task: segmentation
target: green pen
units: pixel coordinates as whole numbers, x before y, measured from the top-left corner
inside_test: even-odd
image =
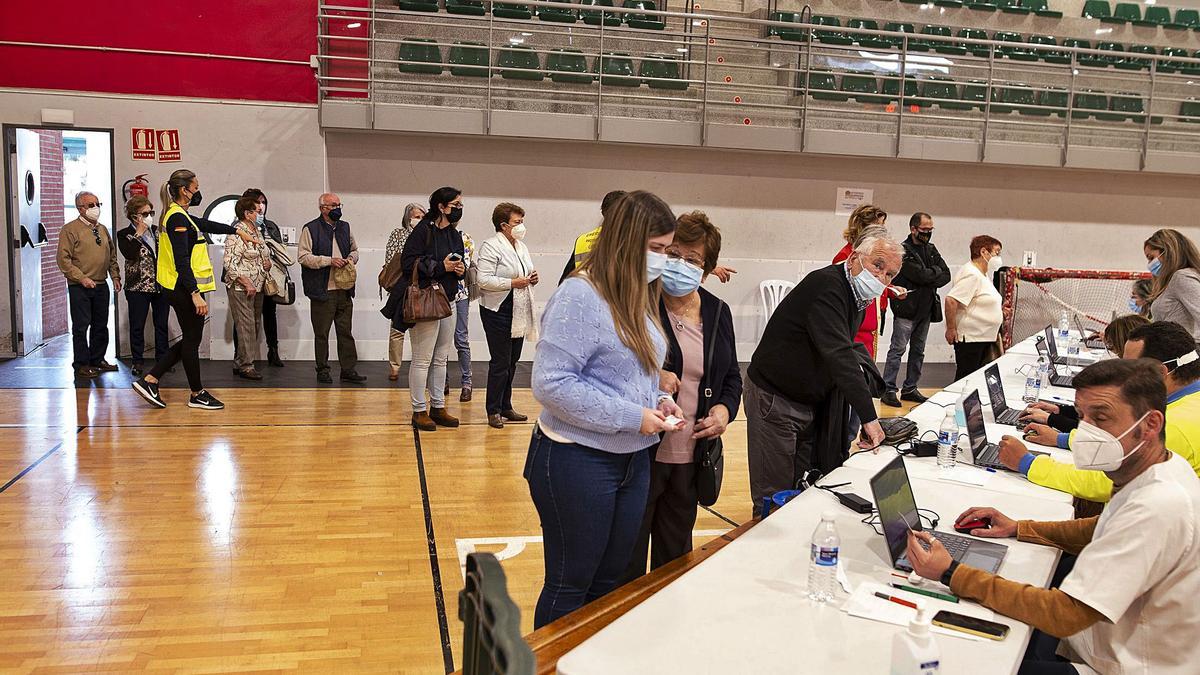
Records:
[[[890,583],[889,585],[894,588],[942,600],[953,603],[958,603],[960,599],[955,596],[896,583]]]

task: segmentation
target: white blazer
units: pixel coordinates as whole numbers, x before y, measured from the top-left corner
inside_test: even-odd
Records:
[[[515,248],[501,232],[481,245],[477,254],[477,280],[480,291],[480,305],[492,311],[499,311],[500,306],[508,296],[512,287],[512,279],[527,276],[534,270],[527,247],[522,241],[517,240]]]

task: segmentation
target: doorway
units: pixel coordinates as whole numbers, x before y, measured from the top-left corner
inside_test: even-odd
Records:
[[[7,287],[0,294],[0,356],[28,356],[39,353],[52,363],[45,363],[44,368],[69,367],[71,359],[70,324],[66,282],[57,265],[56,252],[62,226],[78,217],[74,196],[83,190],[95,194],[101,204],[100,224],[112,235],[119,209],[113,185],[113,130],[3,125],[4,141],[9,154],[6,162],[7,252],[2,264],[7,268],[0,277]],[[116,297],[113,293],[109,315],[109,361],[115,361],[119,336],[115,329]]]

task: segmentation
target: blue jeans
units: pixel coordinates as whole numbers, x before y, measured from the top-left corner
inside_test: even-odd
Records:
[[[890,347],[888,353],[883,377],[887,391],[897,391],[896,383],[899,373],[901,360],[907,347],[909,351],[906,376],[901,391],[912,391],[917,389],[921,376],[926,342],[930,325],[930,318],[927,312],[924,317],[912,320],[896,317],[894,321]]]
[[[540,518],[544,544],[545,580],[534,614],[534,628],[541,627],[608,593],[617,587],[630,560],[640,529],[649,490],[650,467],[647,449],[628,454],[618,454],[551,440],[535,426],[524,470],[531,496]]]
[[[454,342],[458,355],[458,359],[461,372],[461,387],[472,388],[472,378],[471,355],[468,331],[469,308],[470,304],[469,299],[455,301],[456,324],[454,334]],[[447,373],[446,389],[449,389],[449,377]]]

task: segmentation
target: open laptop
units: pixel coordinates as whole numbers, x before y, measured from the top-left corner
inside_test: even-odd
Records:
[[[1044,332],[1051,362],[1061,365],[1076,366],[1085,366],[1096,362],[1096,358],[1068,357],[1059,353],[1054,331],[1050,325],[1045,327]]]
[[[895,569],[912,572],[912,568],[906,557],[909,530],[923,531],[903,457],[899,455],[869,480],[882,525],[890,557]],[[1009,548],[1004,545],[940,531],[929,531],[933,536],[945,546],[955,560],[993,573],[997,572]]]
[[[998,445],[987,442],[985,423],[982,406],[978,389],[974,391],[964,399],[963,404],[970,449],[969,454],[970,461],[976,466],[1007,471],[1011,470],[1000,462]],[[1034,452],[1033,454],[1042,455],[1047,453]]]
[[[1022,410],[1011,408],[1007,405],[1002,382],[998,365],[994,363],[986,369],[984,374],[992,410],[996,423],[1013,426],[1018,424],[1020,414]]]
[[[1051,385],[1061,387],[1073,388],[1073,376],[1069,371],[1065,373],[1059,373],[1053,360],[1049,359],[1048,349],[1044,338],[1039,338],[1036,346],[1039,354],[1047,356],[1049,381]]]
[[[1098,335],[1092,338],[1088,337],[1089,333],[1085,330],[1081,320],[1080,315],[1076,313],[1074,316],[1074,321],[1085,346],[1089,349],[1107,349],[1107,346],[1101,336]]]

